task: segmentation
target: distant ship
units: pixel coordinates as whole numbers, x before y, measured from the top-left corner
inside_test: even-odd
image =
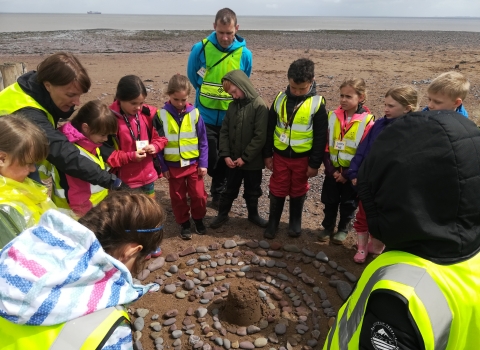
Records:
[[[88,11],[87,14],[101,14],[101,12],[93,11]]]

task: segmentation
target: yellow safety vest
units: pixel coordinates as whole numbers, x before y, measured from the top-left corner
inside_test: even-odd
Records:
[[[168,142],[164,149],[164,160],[172,162],[177,162],[183,159],[184,160],[199,158],[198,137],[196,130],[196,124],[198,123],[199,113],[198,109],[191,110],[191,112],[184,116],[180,127],[172,115],[166,109],[161,109],[157,114],[163,125],[165,136],[168,140]]]
[[[202,106],[210,109],[221,110],[227,110],[230,103],[233,99],[228,93],[224,91],[222,84],[222,79],[229,71],[240,69],[241,59],[243,48],[242,47],[230,52],[223,52],[217,49],[214,44],[207,39],[202,40],[204,50],[206,63],[205,72],[199,94],[199,100]]]
[[[350,127],[342,137],[342,133],[340,121],[339,121],[335,112],[331,111],[328,116],[329,134],[329,148],[330,158],[334,167],[349,167],[351,161],[355,155],[365,130],[368,123],[374,119],[373,115],[366,112],[362,113],[362,119],[353,121]],[[335,148],[335,141],[345,141],[345,149],[341,150]]]
[[[313,142],[313,118],[319,109],[323,100],[323,96],[314,96],[306,98],[298,108],[291,124],[287,127],[284,126],[288,121],[286,106],[287,97],[285,93],[281,91],[277,96],[274,102],[274,109],[277,115],[277,122],[274,134],[274,147],[280,150],[285,150],[289,145],[296,153],[303,153],[308,151],[312,148]]]
[[[115,329],[123,322],[129,322],[130,318],[122,306],[117,306],[95,312],[58,325],[48,326],[40,326],[18,325],[0,317],[0,344],[2,350],[23,350],[27,349],[50,350],[85,350],[98,349],[102,348]]]
[[[62,187],[60,181],[60,175],[57,169],[58,168],[54,168],[53,177],[53,186],[51,196],[53,201],[57,206],[57,207],[68,211],[72,211],[68,203],[68,199],[66,198],[65,191]],[[108,195],[108,190],[98,185],[90,184],[90,194],[91,192],[90,201],[94,207],[97,205]],[[86,157],[90,159],[94,162],[99,165],[102,170],[107,170],[107,168],[100,153],[100,149],[96,147],[97,156],[93,155],[85,149],[80,146],[76,144],[74,145],[80,150],[80,155]]]
[[[0,91],[0,116],[11,114],[23,108],[30,107],[38,109],[43,111],[54,128],[56,127],[53,117],[48,111],[29,95],[24,92],[18,83],[15,83]],[[49,178],[53,170],[53,166],[47,161],[45,160],[37,164],[40,176],[43,179]]]
[[[480,342],[480,294],[477,289],[480,284],[480,254],[460,263],[449,265],[439,265],[411,254],[397,251],[391,251],[381,255],[368,265],[357,284],[352,294],[339,311],[336,323],[329,332],[323,350],[341,350],[359,349],[359,341],[365,309],[370,295],[376,290],[389,290],[397,292],[407,300],[409,309],[423,339],[426,350],[441,350],[478,349]],[[376,339],[381,343],[385,339],[372,334],[372,341]]]

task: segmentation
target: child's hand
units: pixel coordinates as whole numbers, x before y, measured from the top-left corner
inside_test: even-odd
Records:
[[[348,180],[341,175],[343,174],[338,174],[340,175],[336,178],[336,182],[346,183],[347,181]]]
[[[306,174],[308,178],[310,178],[318,175],[318,169],[314,169],[309,166],[308,167],[307,172]]]
[[[351,181],[354,186],[358,185],[357,184],[357,179],[355,178],[356,179],[352,179]]]
[[[156,149],[155,149],[154,145],[150,144],[146,146],[142,149],[148,154],[154,154],[156,153]]]
[[[165,171],[161,173],[163,174],[163,176],[168,180],[170,179],[170,175],[169,171]]]
[[[333,174],[333,177],[336,179],[341,175],[339,171],[335,171]]]
[[[236,166],[235,164],[230,157],[225,157],[225,161],[226,165],[230,168],[235,168]]]
[[[245,163],[242,158],[238,158],[234,163],[237,167],[242,167]]]
[[[265,167],[271,171],[273,171],[273,158],[271,157],[267,158],[265,158],[264,161]]]
[[[138,162],[142,161],[147,156],[146,152],[142,149],[143,150],[139,150],[135,152],[135,161]]]
[[[198,170],[198,175],[202,177],[206,176],[207,172],[207,168],[199,167]]]

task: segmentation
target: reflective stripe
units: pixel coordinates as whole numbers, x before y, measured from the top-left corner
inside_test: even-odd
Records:
[[[283,100],[286,96],[287,95],[283,92],[277,96],[277,99],[275,105],[275,111],[279,114],[281,110],[281,107]]]
[[[368,114],[367,114],[363,120],[360,123],[357,130],[356,135],[355,142],[356,144],[354,148],[357,148],[362,138],[367,124]]]
[[[431,323],[431,327],[434,335],[435,350],[441,350],[446,349],[448,341],[450,327],[453,319],[451,310],[445,297],[437,284],[424,268],[407,264],[395,264],[386,266],[380,268],[374,272],[363,289],[347,321],[347,316],[350,304],[350,298],[347,303],[342,316],[338,323],[338,332],[333,326],[328,337],[327,349],[330,349],[334,333],[338,333],[339,339],[339,348],[347,350],[348,344],[358,327],[363,318],[367,301],[376,284],[381,281],[390,281],[399,283],[413,288],[416,295],[425,308]]]
[[[352,154],[347,153],[339,151],[338,154],[338,159],[340,160],[344,160],[351,161],[354,157],[354,155]]]
[[[118,326],[118,321],[123,319],[128,320],[128,316],[125,312],[122,307],[117,306],[98,311],[82,317],[66,322],[55,341],[50,348],[50,350],[78,350],[84,348],[89,338],[97,331],[97,339],[94,340],[97,346],[104,340],[105,336],[109,335],[111,329]]]
[[[332,147],[334,146],[334,130],[335,124],[337,117],[335,113],[330,111],[328,119],[329,137],[329,146]]]

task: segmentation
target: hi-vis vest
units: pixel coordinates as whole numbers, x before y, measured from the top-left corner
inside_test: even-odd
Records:
[[[2,350],[23,350],[27,349],[52,350],[82,350],[101,349],[113,332],[121,323],[131,321],[125,310],[121,306],[117,306],[98,311],[69,321],[62,324],[51,326],[39,326],[19,325],[11,322],[0,316],[0,341]]]
[[[196,108],[184,116],[180,127],[172,115],[166,109],[161,109],[157,114],[163,125],[165,136],[168,140],[168,142],[164,149],[164,160],[172,162],[178,162],[182,159],[188,160],[197,158],[199,157],[198,138],[196,130],[196,126],[199,116],[199,112]]]
[[[240,69],[241,58],[243,50],[243,46],[231,52],[223,52],[218,50],[208,39],[204,39],[203,42],[206,64],[206,70],[201,87],[200,86],[199,100],[203,107],[218,110],[227,110],[230,103],[233,99],[228,93],[224,91],[222,84],[222,79],[229,71]]]
[[[49,121],[55,129],[55,123],[52,115],[32,97],[24,92],[17,82],[0,91],[0,116],[4,115],[11,114],[23,108],[30,107],[42,110],[46,114]],[[53,168],[51,164],[45,160],[37,164],[41,178],[45,179],[51,176]]]
[[[52,176],[53,174],[53,185],[51,197],[53,202],[57,205],[57,207],[62,209],[71,210],[66,197],[65,190],[62,188],[61,183],[60,176],[57,169],[55,167]],[[91,192],[90,201],[94,207],[97,205],[108,195],[108,190],[98,185],[90,184],[90,194]],[[74,145],[80,150],[80,155],[88,158],[94,162],[99,165],[102,170],[107,170],[106,166],[101,156],[99,148],[96,148],[97,156],[93,155],[85,149],[80,146],[76,144]]]
[[[288,120],[286,108],[286,101],[287,97],[285,93],[281,92],[277,96],[274,102],[274,109],[277,115],[277,121],[274,133],[274,147],[280,150],[284,150],[289,146],[297,153],[301,153],[309,151],[312,147],[313,143],[313,118],[315,114],[320,108],[323,97],[321,96],[313,96],[306,99],[297,110],[292,122],[291,125],[285,128],[285,124]],[[284,141],[281,140],[283,134]],[[282,115],[283,114],[284,120],[282,120]]]
[[[359,341],[365,309],[370,295],[376,290],[389,290],[397,292],[407,300],[409,310],[418,328],[427,350],[478,349],[480,342],[480,294],[477,289],[480,284],[480,253],[468,260],[452,265],[439,265],[411,254],[397,251],[392,251],[382,254],[367,266],[350,297],[339,311],[336,323],[329,332],[323,350],[341,350],[359,349]],[[372,340],[382,349],[395,349],[393,337],[386,338],[372,331]]]
[[[342,139],[343,130],[341,130],[341,125],[335,112],[331,111],[328,116],[329,136],[329,148],[330,158],[334,167],[349,167],[350,163],[354,156],[364,133],[365,129],[369,122],[373,120],[374,116],[365,112],[361,116],[361,120],[355,120],[349,123],[346,131]],[[344,141],[346,146],[344,150],[335,149],[335,141]]]

